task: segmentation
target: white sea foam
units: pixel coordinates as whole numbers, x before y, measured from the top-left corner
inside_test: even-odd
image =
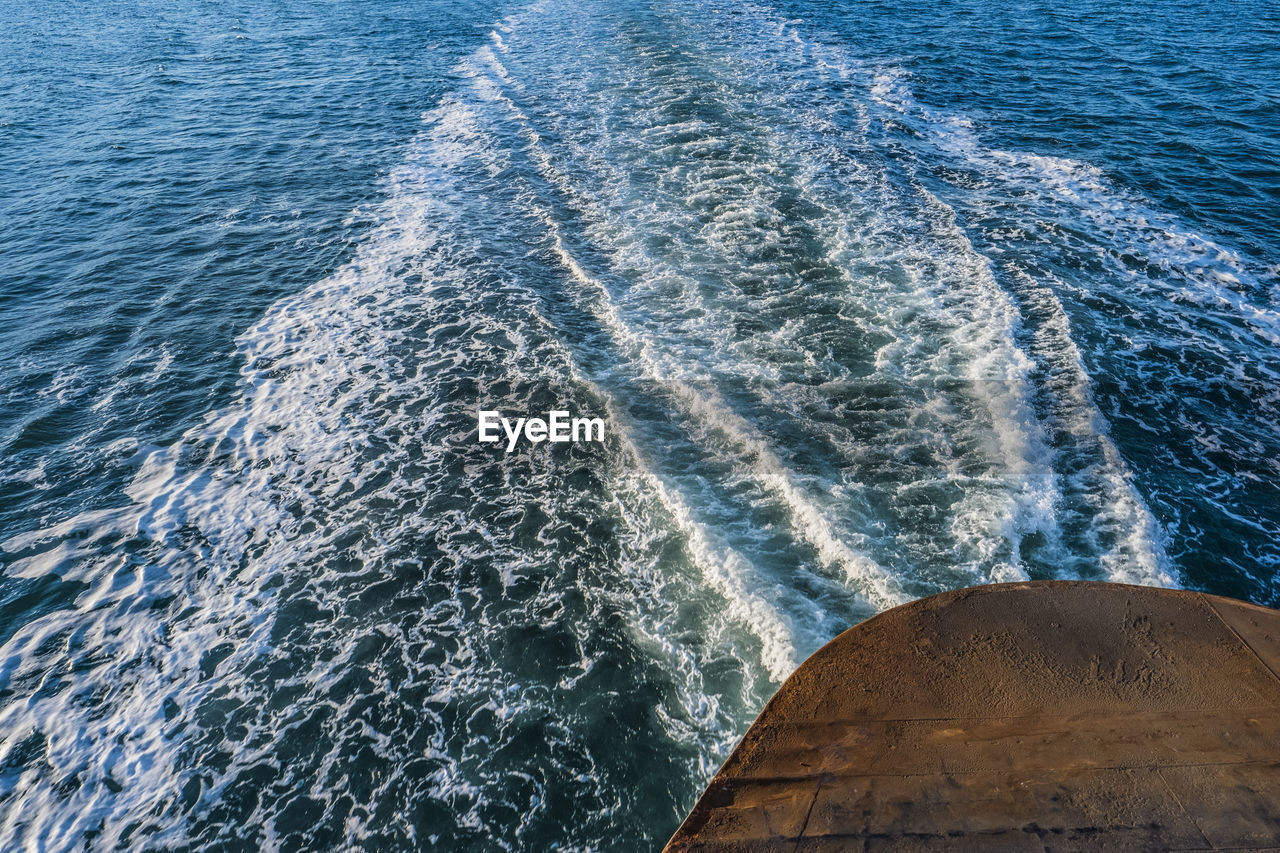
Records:
[[[574,792],[584,847],[636,804],[575,727],[591,724],[579,705],[624,657],[655,704],[650,719],[697,789],[774,686],[823,641],[856,619],[931,590],[1046,573],[1165,585],[1177,582],[1163,539],[1101,412],[1062,297],[1073,283],[987,253],[911,157],[884,157],[874,125],[899,121],[942,155],[1079,214],[1118,269],[1273,343],[1280,329],[1250,263],[1118,190],[1088,165],[991,149],[969,118],[937,114],[915,100],[904,71],[864,63],[765,8],[712,19],[656,10],[643,33],[544,3],[503,21],[458,69],[455,89],[426,116],[350,264],[300,294],[280,302],[241,336],[242,394],[170,448],[142,448],[127,504],[5,541],[11,577],[57,576],[85,585],[74,605],[21,626],[0,651],[0,675],[15,693],[0,713],[6,756],[35,730],[45,739],[40,761],[0,780],[14,807],[0,820],[0,845],[70,847],[100,825],[102,845],[131,844],[130,824],[155,822],[154,843],[180,843],[191,824],[216,823],[241,774],[266,765],[327,811],[344,795],[344,747],[411,770],[371,786],[370,801],[439,804],[447,816],[429,844],[475,835],[512,850],[546,812],[551,787]],[[457,429],[484,395],[576,395],[609,413],[608,457],[481,456]],[[336,721],[307,760],[281,761],[283,743],[316,712]],[[502,657],[548,635],[562,641],[570,666]],[[370,696],[394,708],[399,691],[419,697],[410,722],[379,724]],[[377,837],[370,811],[351,810],[343,829],[351,846]],[[285,843],[270,803],[255,814],[265,845]],[[1176,274],[1162,278],[1122,257],[1135,246]],[[222,748],[235,752],[223,771],[192,768]],[[546,748],[533,758],[518,753],[532,731]],[[79,379],[68,372],[47,393],[72,394]],[[286,603],[326,617],[280,616]],[[529,791],[507,802],[507,782]],[[150,353],[160,373],[169,353]]]
[[[781,497],[789,507],[797,534],[813,544],[824,562],[843,567],[848,578],[880,608],[901,600],[893,580],[872,560],[851,550],[824,515],[795,485],[795,478],[761,440],[750,423],[734,412],[707,380],[718,372],[731,374],[751,371],[770,380],[777,376],[766,364],[743,361],[741,352],[722,353],[701,349],[692,354],[685,342],[676,355],[656,344],[656,333],[645,332],[646,320],[628,320],[607,287],[567,252],[562,236],[556,235],[556,254],[577,279],[597,293],[603,307],[596,309],[619,341],[629,344],[633,362],[642,366],[650,377],[667,384],[673,397],[700,426],[702,433],[730,439],[756,481]],[[697,122],[674,122],[643,128],[638,133],[678,156],[682,180],[691,187],[682,201],[696,210],[704,201],[713,218],[707,231],[711,249],[730,254],[744,239],[770,239],[782,225],[771,207],[770,179],[777,170],[770,160],[744,163],[749,172],[723,171],[713,163],[702,178],[697,164],[686,158],[706,156],[708,150],[723,151],[723,144],[708,149],[707,126]],[[653,293],[655,298],[644,303],[648,312],[677,293],[681,312],[695,307],[712,337],[723,333],[721,323],[734,322],[723,299],[713,304],[660,259],[646,254],[639,258],[625,257],[634,232],[604,205],[575,187],[571,179],[556,167],[527,118],[511,100],[490,87],[485,94],[503,101],[524,126],[523,132],[543,176],[585,213],[597,240],[618,246],[623,263],[642,273],[639,279],[629,275],[627,305],[637,303],[637,292]],[[492,57],[485,58],[497,81],[519,88],[505,68],[496,67]],[[609,164],[627,157],[602,158],[595,152],[582,152],[582,161]],[[692,133],[700,136],[685,142],[662,146],[662,137]],[[607,174],[602,198],[612,197]],[[658,328],[669,330],[673,324],[666,317]],[[557,227],[551,217],[544,214],[550,228]],[[654,231],[665,227],[658,221],[652,222]]]
[[[938,318],[951,314],[958,323],[946,344],[968,348],[957,373],[971,380],[977,393],[985,398],[1008,481],[1005,506],[976,490],[957,513],[955,526],[980,549],[1005,539],[1016,546],[1022,535],[1034,531],[1049,536],[1053,548],[1059,533],[1055,516],[1063,510],[1055,469],[1056,454],[1046,444],[1043,430],[1031,403],[1033,361],[1052,354],[1038,352],[1030,357],[1013,342],[1022,325],[1018,311],[993,278],[988,261],[979,255],[962,231],[954,226],[954,216],[938,198],[917,184],[923,207],[933,210],[936,225],[944,234],[961,280],[971,287],[965,306],[959,307],[952,288],[929,309]],[[1089,381],[1062,315],[1054,331],[1075,376],[1072,392],[1059,402],[1065,409],[1053,416],[1066,418],[1074,432],[1088,437],[1100,457],[1091,467],[1097,482],[1111,496],[1106,506],[1099,508],[1093,522],[1121,532],[1112,546],[1101,545],[1101,558],[1110,579],[1166,585],[1174,583],[1153,517],[1134,490],[1131,479],[1089,391]],[[839,47],[811,43],[809,53],[816,74],[832,73],[844,80],[866,81],[870,103],[889,108],[893,113],[929,126],[938,137],[958,141],[969,158],[1008,161],[1016,155],[983,148],[972,122],[964,116],[941,115],[918,103],[911,94],[907,75],[899,68],[871,66],[847,56]],[[1097,171],[1079,164],[1026,155],[1025,161],[1041,166],[1045,174],[1070,176],[1065,183],[1088,188],[1088,198],[1080,200],[1109,238],[1121,235],[1116,220],[1109,212],[1120,206],[1114,191],[1108,198]],[[1241,265],[1232,253],[1211,249],[1209,241],[1195,237],[1196,250],[1173,259],[1180,267],[1192,267],[1198,258],[1210,257],[1239,271]],[[903,359],[902,340],[881,353],[881,367]],[[1007,570],[994,569],[992,579],[1015,579],[1020,573],[1016,561]],[[1148,248],[1150,234],[1122,235]],[[1217,299],[1239,308],[1239,301],[1210,288]],[[920,296],[932,292],[926,281],[919,281],[913,291]],[[1061,181],[1054,185],[1064,195],[1073,192]],[[856,233],[849,238],[854,245],[866,238]],[[1161,256],[1169,258],[1167,242]],[[854,105],[863,119],[862,105]]]
[[[441,338],[456,324],[502,341],[497,352],[514,369],[542,365],[550,375],[571,365],[568,353],[551,339],[532,299],[511,296],[524,309],[503,315],[487,314],[462,286],[475,271],[452,261],[468,203],[454,187],[459,176],[497,166],[472,108],[454,97],[437,109],[404,166],[393,174],[378,225],[350,265],[296,297],[282,301],[241,337],[245,391],[240,401],[212,415],[177,446],[148,452],[128,493],[133,505],[6,541],[6,551],[29,552],[10,567],[15,574],[61,574],[89,584],[74,609],[55,613],[24,626],[6,643],[3,663],[11,685],[31,683],[49,658],[38,650],[66,642],[69,663],[85,648],[99,661],[75,677],[75,694],[30,692],[28,701],[8,703],[0,719],[15,738],[38,729],[46,740],[45,765],[8,780],[7,791],[26,805],[10,813],[0,835],[14,843],[37,838],[54,846],[73,846],[84,831],[101,828],[103,844],[121,843],[134,817],[158,821],[154,842],[181,838],[183,821],[150,810],[170,802],[191,771],[180,771],[184,740],[176,734],[214,693],[252,696],[259,689],[242,675],[276,648],[271,636],[280,575],[299,565],[324,565],[325,545],[360,529],[362,512],[345,498],[379,482],[376,492],[410,507],[414,490],[442,485],[383,476],[407,452],[425,469],[439,465],[446,447],[417,442],[444,401],[434,379],[458,356],[442,348],[420,364],[400,323],[408,316],[439,316]],[[750,567],[702,531],[674,490],[651,479],[651,491],[673,517],[708,585],[729,602],[728,617],[759,633],[766,671],[777,680],[797,663],[789,631],[767,599],[743,586]],[[654,592],[627,599],[638,630],[661,640],[672,670],[687,679],[685,710],[659,709],[687,737],[711,735],[718,750],[730,742],[721,708],[701,690],[697,650],[666,637],[661,615],[648,613]],[[482,828],[485,793],[446,748],[428,754],[438,765],[429,795],[452,805],[460,826]],[[503,675],[476,669],[485,638],[453,623],[466,645],[439,673],[439,700],[486,694]],[[471,530],[492,544],[493,554],[473,548],[450,555],[455,562],[495,562],[507,588],[537,566],[482,529],[461,522],[447,536],[464,541]],[[263,727],[256,748],[242,742],[230,772],[212,777],[201,802],[216,804],[239,769],[268,758],[282,732]],[[359,636],[341,637],[336,654],[297,682],[319,694],[345,670]],[[144,562],[96,554],[91,546],[137,533],[150,545]],[[182,603],[180,621],[160,620],[151,604],[172,596]],[[214,678],[200,672],[206,652],[230,642]],[[307,786],[318,799],[332,801],[321,774]],[[165,719],[159,699],[168,696],[180,710],[174,722]],[[388,751],[386,736],[366,729],[371,750]],[[394,433],[401,444],[378,454],[369,448]],[[71,773],[81,782],[69,795],[54,788]],[[348,824],[349,840],[361,839],[366,828],[355,819]],[[378,562],[378,546],[359,554],[362,564]],[[90,717],[75,697],[97,695]],[[406,267],[424,271],[416,288],[406,279]],[[429,522],[409,512],[403,523],[409,528]],[[305,533],[312,518],[323,526],[320,535]],[[652,573],[632,581],[671,583]],[[396,399],[410,401],[421,414],[395,406]],[[495,704],[499,720],[514,712]],[[108,782],[128,792],[114,796]]]
[[[796,534],[812,545],[826,564],[841,569],[850,583],[878,610],[897,605],[905,600],[888,573],[869,558],[852,550],[835,532],[825,514],[795,483],[795,478],[751,424],[731,408],[714,388],[706,385],[706,363],[689,364],[665,353],[648,332],[627,322],[606,286],[583,268],[567,249],[554,216],[540,205],[536,211],[552,236],[557,257],[577,282],[589,289],[588,305],[647,378],[662,384],[686,415],[696,420],[702,433],[715,433],[731,441],[738,464],[748,466],[755,480],[780,498],[788,508]],[[607,215],[559,171],[528,118],[497,86],[497,82],[476,75],[482,97],[503,104],[521,123],[521,133],[543,177],[571,198],[578,205],[596,215]],[[720,222],[755,221],[761,214],[752,207],[716,206]],[[511,84],[511,77],[490,51],[482,49],[477,58],[499,80]],[[690,131],[688,124],[673,129],[680,134]],[[778,652],[774,661],[786,661],[787,655]],[[687,517],[687,511],[681,506],[675,514]],[[779,673],[778,663],[769,668]]]

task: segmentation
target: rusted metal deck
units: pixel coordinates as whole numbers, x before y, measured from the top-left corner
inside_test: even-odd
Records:
[[[1044,582],[986,586],[937,595],[888,611],[838,636],[802,665],[771,700],[668,844],[667,850],[1195,850],[1280,848],[1280,612],[1193,592],[1082,582]]]

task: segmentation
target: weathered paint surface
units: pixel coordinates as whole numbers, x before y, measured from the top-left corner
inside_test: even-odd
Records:
[[[947,593],[896,608],[846,631],[806,661],[770,701],[668,845],[668,851],[721,850],[975,849],[994,850],[1260,848],[1280,843],[1280,612],[1195,592],[1082,582],[998,584]]]

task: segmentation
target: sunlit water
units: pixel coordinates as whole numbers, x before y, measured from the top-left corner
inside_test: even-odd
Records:
[[[1280,561],[1280,269],[1280,13],[1273,4],[933,4],[535,3],[244,4],[236,10],[142,2],[5,7],[0,43],[0,442],[0,846],[296,849],[650,849],[662,843],[778,683],[817,646],[873,612],[951,587],[1024,578],[1080,578],[1190,587],[1277,604]],[[606,417],[607,442],[504,451],[475,437],[479,407],[523,416],[559,408]]]

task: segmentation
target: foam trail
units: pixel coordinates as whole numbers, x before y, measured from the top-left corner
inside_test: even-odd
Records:
[[[403,517],[396,528],[368,529],[366,502],[413,506],[424,487],[432,501],[451,453],[441,425],[450,417],[445,385],[459,374],[449,363],[474,357],[447,344],[462,339],[489,348],[480,363],[504,365],[525,382],[529,363],[542,365],[547,382],[575,376],[572,360],[524,290],[503,290],[498,298],[459,287],[476,269],[453,241],[467,215],[459,186],[496,164],[480,114],[454,98],[435,110],[405,166],[393,173],[379,224],[349,266],[300,295],[281,302],[242,337],[244,396],[169,449],[150,451],[129,491],[133,506],[5,542],[6,551],[36,551],[16,567],[41,574],[73,561],[90,586],[75,611],[56,613],[23,627],[4,647],[11,684],[29,684],[42,657],[32,652],[71,635],[99,660],[81,672],[77,691],[110,693],[107,712],[88,720],[58,693],[7,704],[0,715],[7,732],[42,730],[49,769],[12,781],[7,791],[31,807],[9,815],[1,830],[8,841],[37,837],[66,846],[101,823],[106,844],[127,843],[128,826],[162,817],[150,841],[180,840],[186,823],[175,810],[185,751],[202,748],[175,733],[201,731],[194,721],[218,695],[256,696],[258,662],[280,656],[273,615],[295,566],[314,566],[306,593],[341,611],[348,597],[329,598],[324,588],[342,583],[324,559],[338,540],[364,541],[351,555],[359,573],[392,559],[398,540],[415,531],[449,543],[479,536],[496,550],[470,545],[445,551],[456,566],[497,562],[505,589],[519,589],[535,561],[517,556],[492,530],[449,513]],[[797,663],[791,629],[768,601],[744,586],[751,567],[697,524],[677,492],[642,471],[642,481],[674,520],[707,584],[729,604],[728,618],[758,632],[766,673],[781,680]],[[486,790],[469,775],[455,751],[440,745],[426,754],[437,765],[427,797],[455,804],[460,827],[487,831]],[[682,688],[682,706],[659,708],[674,737],[729,744],[725,714],[707,688]],[[454,686],[449,703],[484,694],[504,675],[475,668],[486,654],[482,636],[464,636],[464,645],[441,671],[419,676]],[[267,719],[248,728],[258,740],[203,787],[202,801],[219,804],[241,769],[272,758],[283,729]],[[699,652],[666,636],[661,618],[644,612],[652,592],[628,601],[638,630],[661,639],[674,673],[697,685]],[[96,531],[86,542],[137,535],[147,544],[143,563],[96,558],[86,566],[65,538],[82,527]],[[321,693],[357,660],[356,634],[337,643],[338,655],[321,660],[294,687]],[[457,592],[434,603],[424,619],[445,618],[441,636],[460,635],[452,611],[467,607]],[[369,749],[391,757],[396,745],[375,731],[364,730]],[[72,772],[83,780],[68,797],[57,792],[53,783]],[[310,784],[311,794],[332,804],[321,768]],[[153,603],[169,600],[157,613],[182,612],[179,623],[149,615]],[[710,638],[723,631],[711,606],[703,629]],[[631,575],[632,582],[672,584],[670,579]],[[368,828],[354,820],[348,839],[359,839]],[[685,589],[676,599],[696,603],[701,593]],[[698,747],[697,766],[716,753]],[[633,516],[639,524],[663,524],[661,519]],[[599,790],[582,802],[607,802]],[[582,783],[600,785],[592,773]]]
[[[565,266],[579,282],[591,286],[605,307],[598,309],[619,340],[630,343],[636,363],[642,365],[648,377],[665,385],[674,398],[680,401],[683,411],[698,421],[703,431],[720,433],[729,439],[746,464],[755,480],[780,497],[788,507],[796,534],[814,546],[824,563],[841,568],[850,584],[879,611],[904,602],[904,597],[887,572],[866,556],[853,551],[834,533],[827,517],[793,484],[793,476],[749,423],[733,411],[715,390],[696,386],[679,375],[683,367],[670,359],[655,354],[653,345],[642,336],[620,322],[603,285],[584,271],[564,249],[562,240],[556,235],[556,248]],[[687,511],[682,509],[675,514],[683,517]]]
[[[741,556],[723,544],[712,539],[703,526],[695,521],[689,508],[676,491],[664,483],[648,468],[641,465],[638,470],[646,486],[658,495],[664,507],[687,538],[694,561],[711,587],[721,594],[729,605],[731,617],[749,625],[762,642],[762,663],[774,681],[781,683],[799,664],[792,629],[785,624],[774,607],[760,595],[746,592],[744,577],[752,572]],[[624,439],[631,454],[641,461],[637,450],[629,440]],[[616,421],[622,418],[615,407],[612,413]]]
[[[782,499],[790,511],[796,533],[814,546],[824,564],[841,569],[850,583],[878,610],[902,603],[905,599],[888,574],[871,559],[850,549],[837,535],[823,512],[796,487],[791,473],[747,420],[736,413],[713,388],[695,385],[699,376],[678,360],[661,353],[649,334],[625,322],[606,285],[585,271],[567,250],[557,221],[545,207],[537,206],[536,211],[552,236],[556,256],[576,282],[587,287],[594,296],[590,301],[590,311],[607,326],[617,343],[629,350],[631,362],[641,365],[646,376],[666,386],[687,415],[697,420],[704,432],[718,432],[730,440],[756,480]],[[499,83],[513,83],[510,76],[491,51],[480,50],[478,58],[497,81],[478,74],[475,79],[482,97],[503,104],[521,124],[519,133],[528,141],[526,151],[533,156],[543,178],[585,208],[589,203],[556,168],[527,117],[499,88]]]
[[[853,552],[833,532],[823,513],[800,495],[774,455],[760,456],[762,446],[750,424],[732,412],[715,391],[685,383],[678,393],[689,413],[701,416],[705,428],[719,429],[730,436],[749,455],[760,459],[753,469],[757,481],[768,485],[788,502],[802,536],[815,545],[825,562],[844,565],[848,578],[865,586],[868,576],[873,576],[874,561]],[[521,131],[544,179],[581,209],[589,212],[589,220],[608,223],[611,214],[575,188],[569,177],[556,168],[537,131],[530,126],[528,116],[498,89],[501,84],[522,91],[511,75],[492,55],[483,58],[493,79],[485,88],[490,97],[503,100],[521,124]],[[615,331],[618,340],[630,340],[639,349],[636,359],[647,366],[651,375],[669,382],[671,377],[689,373],[685,361],[655,353],[651,338],[638,340],[637,324],[621,320],[608,288],[570,256],[561,236],[557,235],[556,250],[563,264],[611,305],[602,315]],[[734,229],[757,213],[755,205],[741,207],[721,204],[717,210],[717,221]],[[987,541],[992,531],[986,522],[958,521],[956,531],[975,542]],[[882,608],[901,598],[884,586],[870,593],[872,601]],[[714,182],[705,190],[697,188],[688,201],[697,203],[701,195],[718,191]],[[683,133],[699,128],[686,124],[661,127]],[[710,312],[716,309],[701,298],[696,302]],[[996,572],[996,577],[1023,577],[1015,568],[1012,575]],[[1012,471],[1011,482],[1025,474],[1025,470]],[[708,353],[699,353],[699,367],[705,365]],[[998,411],[1003,400],[991,402],[992,413]],[[1004,430],[1006,442],[1013,440],[1014,430]],[[1018,452],[1011,447],[1005,447],[1006,455]],[[548,228],[557,224],[548,217]],[[975,507],[974,512],[989,511]],[[597,159],[587,155],[584,160]]]
[[[2,542],[10,576],[63,578],[76,602],[24,625],[0,648],[2,763],[0,846],[76,846],[92,831],[103,846],[244,844],[322,846],[320,836],[289,835],[290,815],[311,814],[343,845],[591,849],[620,836],[649,839],[655,807],[678,816],[776,686],[805,656],[852,622],[916,596],[980,582],[1063,576],[1173,585],[1195,525],[1177,520],[1210,506],[1212,518],[1266,532],[1266,508],[1230,470],[1231,456],[1272,446],[1268,419],[1253,416],[1277,376],[1265,353],[1280,337],[1266,276],[1251,259],[1189,229],[1084,164],[994,148],[971,120],[916,102],[903,70],[859,61],[849,49],[768,8],[652,5],[571,9],[543,2],[504,20],[457,69],[451,92],[424,117],[349,264],[262,315],[239,339],[240,396],[168,448],[141,447],[127,503]],[[497,453],[473,440],[479,404],[522,415],[561,408],[607,416],[608,442]],[[1173,462],[1136,445],[1132,434],[1154,428],[1129,408],[1116,378],[1135,383],[1191,437]],[[1162,491],[1159,467],[1183,462],[1213,494],[1194,505]],[[1191,384],[1220,378],[1212,419],[1177,400]],[[72,372],[56,377],[54,397],[82,381]],[[251,807],[238,793],[268,791]]]
[[[935,195],[917,183],[916,189],[954,247],[967,279],[979,285],[977,309],[953,335],[956,339],[977,344],[962,373],[985,400],[996,429],[1002,456],[1007,460],[1012,502],[1003,514],[1009,521],[1005,536],[1016,543],[1023,532],[1037,531],[1050,537],[1052,550],[1060,549],[1060,530],[1054,518],[1062,502],[1055,465],[1056,452],[1047,445],[1035,406],[1031,376],[1044,352],[1029,357],[1013,342],[1024,334],[1022,317],[993,276],[990,262],[981,256],[964,233],[955,226],[955,213]],[[1173,581],[1152,516],[1134,490],[1122,458],[1109,438],[1107,425],[1088,391],[1088,378],[1076,350],[1077,392],[1070,395],[1074,408],[1066,414],[1075,430],[1086,432],[1102,456],[1099,478],[1113,494],[1109,512],[1131,534],[1102,555],[1111,579],[1172,585]],[[847,57],[840,49],[809,42],[804,62],[816,57],[819,73],[835,72],[841,80],[869,79],[871,102],[887,105],[900,115],[930,115],[913,100],[902,76],[894,69],[868,68]],[[989,517],[980,500],[971,512],[961,511],[956,525],[974,531],[975,542],[992,542],[992,528],[981,519]],[[970,123],[958,116],[947,121],[947,131],[965,139],[972,155],[977,145]],[[1056,333],[1075,351],[1068,326],[1059,326]],[[867,112],[858,104],[859,127],[865,126]],[[1015,564],[1011,568],[1011,578],[1019,575]],[[901,357],[893,349],[887,359]]]
[[[1075,424],[1091,423],[1100,460],[1089,477],[1069,476],[1112,495],[1088,523],[1106,554],[1107,575],[1115,579],[1163,584],[1176,582],[1175,561],[1209,547],[1219,572],[1236,572],[1251,585],[1263,582],[1224,551],[1228,529],[1268,528],[1270,497],[1260,492],[1250,475],[1273,441],[1274,386],[1280,371],[1264,354],[1274,347],[1280,317],[1274,268],[1188,225],[1088,163],[990,146],[968,118],[917,103],[899,70],[876,70],[878,101],[914,130],[909,144],[916,157],[946,169],[936,186],[974,222],[987,223],[974,234],[1002,256],[1001,280],[1029,305],[1051,301],[1062,316],[1058,347],[1104,381],[1119,380],[1133,407],[1110,392],[1099,401],[1092,391],[1078,399],[1085,408]],[[1147,439],[1120,452],[1107,419],[1116,420],[1119,431],[1144,433]],[[1155,424],[1140,411],[1181,412],[1170,424]],[[1225,399],[1206,400],[1206,388],[1230,387]],[[1265,548],[1250,559],[1275,562]],[[1146,501],[1134,487],[1145,480]]]
[[[1093,399],[1092,387],[1079,350],[1071,336],[1069,320],[1054,293],[1024,274],[1024,283],[1032,293],[1028,299],[1049,316],[1041,325],[1039,333],[1047,342],[1039,351],[1040,357],[1051,364],[1046,384],[1063,402],[1058,411],[1059,423],[1080,444],[1093,447],[1096,461],[1077,466],[1072,486],[1075,493],[1105,495],[1105,502],[1096,508],[1089,522],[1096,538],[1113,539],[1114,545],[1103,549],[1103,563],[1108,579],[1117,582],[1159,586],[1176,586],[1156,521],[1135,488],[1124,461],[1109,434],[1109,426]]]

